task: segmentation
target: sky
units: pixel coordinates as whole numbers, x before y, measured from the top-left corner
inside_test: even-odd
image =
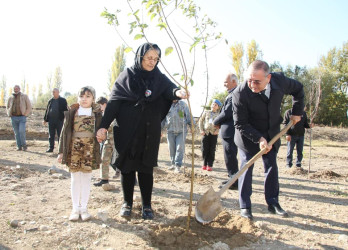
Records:
[[[127,0],[30,0],[0,0],[0,77],[6,79],[7,87],[19,84],[25,79],[29,86],[41,84],[45,87],[47,77],[55,71],[56,67],[61,67],[63,78],[63,92],[77,93],[78,89],[86,85],[95,86],[98,96],[107,93],[108,73],[111,66],[115,49],[123,43],[113,27],[108,25],[106,19],[99,16],[106,6],[111,12],[119,8],[124,9],[119,30],[124,36],[131,47],[135,50],[144,40],[133,40],[128,34]],[[209,83],[209,96],[214,92],[224,90],[223,82],[228,72],[233,72],[229,47],[236,42],[241,42],[245,45],[254,38],[262,51],[264,60],[270,63],[278,61],[283,65],[316,66],[320,57],[334,47],[342,47],[343,42],[348,41],[348,16],[346,12],[348,8],[348,1],[344,0],[233,0],[196,0],[197,5],[201,7],[201,13],[206,14],[218,23],[216,31],[221,31],[229,43],[221,42],[213,46],[208,53]],[[206,72],[202,55],[197,55],[194,77],[195,82],[191,92],[194,116],[198,114],[206,93]],[[154,29],[149,32],[151,41],[158,44],[162,50],[171,45],[163,33]],[[169,73],[177,73],[180,69],[174,52],[170,55],[161,57]],[[174,16],[172,23],[181,31],[191,24],[182,18]],[[126,66],[132,66],[134,54],[128,52]],[[186,41],[186,35],[179,31],[178,36],[180,41]],[[192,54],[185,52],[186,58],[192,58]],[[188,59],[188,64],[192,63],[192,59]]]

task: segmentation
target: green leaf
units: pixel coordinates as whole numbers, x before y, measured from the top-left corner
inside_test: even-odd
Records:
[[[174,73],[173,76],[175,76],[179,75],[179,73]]]
[[[154,13],[153,13],[150,18],[151,22],[155,16],[158,14]]]
[[[137,15],[139,11],[139,8],[137,11],[132,14],[136,16],[137,16]]]
[[[165,56],[167,56],[172,53],[173,49],[173,47],[170,47],[166,48],[165,52]]]
[[[124,49],[124,52],[128,53],[132,51],[132,48],[130,47],[128,47]]]
[[[146,9],[148,9],[153,2],[152,0],[148,1],[147,6],[146,4]]]
[[[135,34],[134,40],[137,40],[142,38],[145,36],[142,34],[137,34],[136,36]]]
[[[194,82],[191,78],[190,80],[191,88],[194,84]]]
[[[162,22],[163,23],[159,23],[157,26],[161,28],[159,29],[166,28],[167,28],[167,25],[166,24]]]

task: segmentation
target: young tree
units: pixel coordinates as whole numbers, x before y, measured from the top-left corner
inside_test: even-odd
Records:
[[[5,102],[4,95],[5,97],[5,92],[3,88],[1,88],[0,91],[0,106],[5,106]]]
[[[230,47],[230,48],[232,55],[232,65],[234,68],[239,82],[242,82],[243,78],[243,70],[244,72],[243,63],[243,57],[244,53],[243,44],[241,43],[236,42],[235,44]]]
[[[125,49],[124,45],[117,47],[115,52],[113,62],[111,68],[109,72],[109,78],[108,89],[111,91],[112,88],[115,83],[116,80],[120,73],[124,70],[126,63],[124,53],[124,49]]]
[[[145,0],[137,2],[140,6],[134,7],[134,1],[127,0],[128,5],[131,12],[128,16],[133,19],[128,21],[129,27],[129,35],[136,31],[135,40],[144,39],[148,42],[151,34],[154,33],[149,31],[151,23],[154,23],[157,28],[165,33],[169,39],[172,46],[168,46],[165,50],[165,57],[175,52],[178,59],[178,64],[180,67],[180,73],[171,74],[160,59],[160,63],[169,77],[179,86],[187,91],[194,83],[192,78],[195,66],[196,47],[202,47],[204,59],[207,59],[207,53],[208,43],[221,38],[221,33],[217,34],[213,31],[217,24],[207,16],[200,17],[199,9],[196,5],[193,0],[186,0],[182,1],[172,0]],[[120,24],[119,13],[122,12],[118,9],[116,13],[110,13],[106,10],[101,14],[108,19],[108,23],[114,25],[118,34],[120,34],[117,28]],[[185,27],[180,27],[180,31],[188,37],[188,41],[179,40],[177,34],[174,30],[175,26],[170,24],[176,20],[185,20]],[[192,157],[190,203],[188,211],[187,230],[189,230],[190,218],[192,207],[194,168],[194,157]],[[192,115],[191,115],[192,147],[192,156],[194,156],[194,124]],[[125,52],[133,50],[121,35],[121,38],[126,46]],[[190,100],[188,98],[188,104],[190,112],[192,114]],[[189,60],[193,64],[189,69],[188,65]],[[185,48],[192,53],[184,53]],[[208,80],[208,67],[206,74]],[[174,16],[178,19],[173,20]]]

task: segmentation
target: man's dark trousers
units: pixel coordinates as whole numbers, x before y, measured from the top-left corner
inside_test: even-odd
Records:
[[[230,177],[234,174],[238,172],[238,165],[237,154],[238,150],[237,147],[234,142],[234,138],[233,137],[231,138],[222,138],[222,142],[224,151],[224,156],[226,167],[228,172],[228,176]],[[235,187],[239,183],[235,182],[237,183],[233,184]]]
[[[264,166],[264,173],[265,177],[264,186],[265,199],[268,205],[274,204],[278,203],[279,190],[278,171],[278,167],[276,162],[277,152],[273,147],[272,150],[266,154],[263,155],[262,158]],[[238,183],[239,187],[239,198],[240,208],[251,208],[251,201],[250,197],[252,193],[252,175],[254,164],[239,177]],[[239,154],[241,162],[241,167],[245,165],[255,154],[249,153],[239,148]]]
[[[63,121],[59,120],[51,120],[48,122],[49,132],[49,139],[50,149],[54,149],[55,139],[55,135],[57,131],[58,140],[58,144],[59,143],[59,139],[63,124]]]

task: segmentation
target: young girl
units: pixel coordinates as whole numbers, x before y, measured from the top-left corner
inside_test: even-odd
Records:
[[[100,124],[102,117],[102,112],[99,105],[94,102],[95,98],[95,92],[94,88],[88,86],[80,89],[78,96],[78,103],[72,105],[70,110],[64,112],[65,116],[64,123],[59,142],[59,153],[57,158],[58,162],[67,165],[71,174],[71,193],[73,208],[69,220],[74,221],[78,220],[80,216],[83,221],[90,219],[91,217],[87,210],[87,206],[89,198],[92,170],[99,168],[101,161],[99,144],[96,139],[95,133]]]
[[[215,153],[219,129],[213,125],[213,121],[218,115],[218,109],[222,105],[220,101],[216,99],[214,99],[211,105],[211,110],[205,111],[199,121],[199,128],[202,135],[203,134],[201,147],[203,160],[204,162],[202,168],[203,170],[212,171],[213,163],[215,159]]]

